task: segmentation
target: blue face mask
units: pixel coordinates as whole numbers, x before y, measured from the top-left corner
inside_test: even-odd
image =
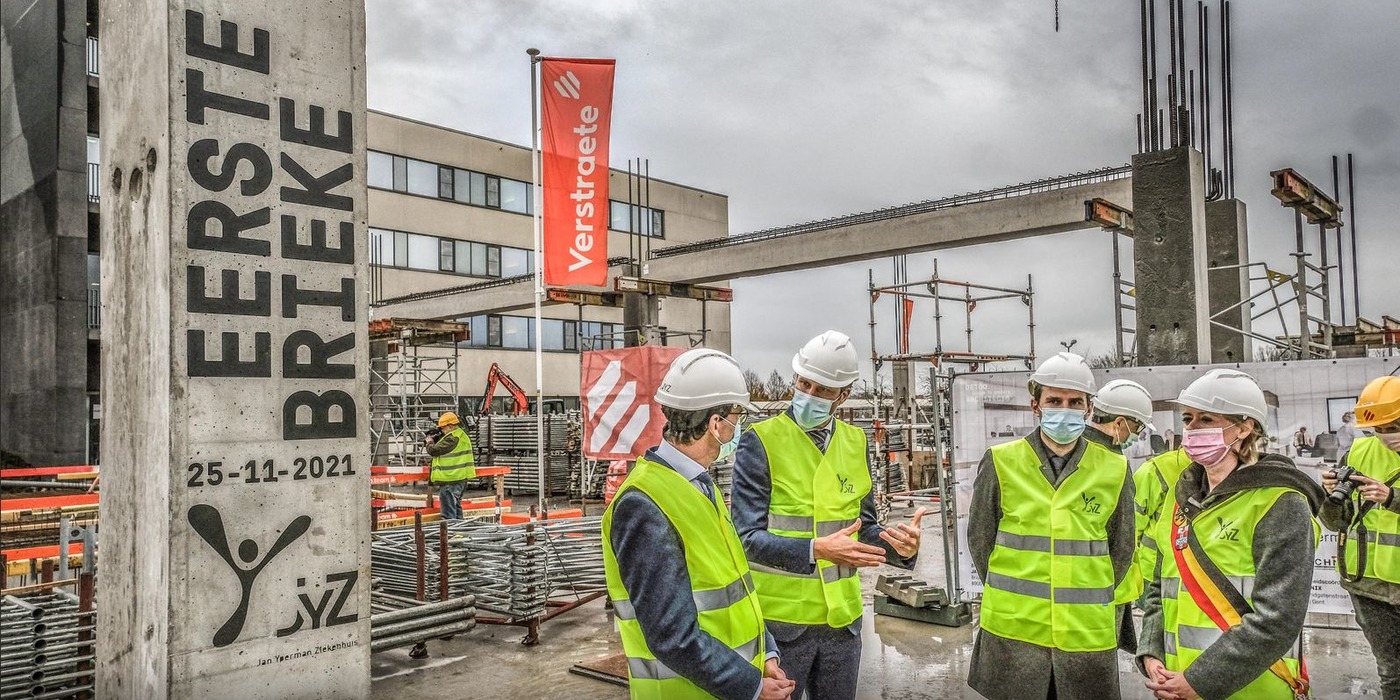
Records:
[[[1046,437],[1058,444],[1064,445],[1072,443],[1079,438],[1085,428],[1085,416],[1083,411],[1078,409],[1065,409],[1054,408],[1050,409],[1042,409],[1041,414],[1040,426]]]
[[[793,418],[797,425],[805,431],[814,429],[825,423],[831,416],[833,401],[816,397],[799,391],[795,391],[791,403]]]
[[[1120,449],[1126,450],[1137,442],[1139,438],[1137,433],[1130,433],[1128,436],[1120,446]]]
[[[734,454],[738,447],[741,433],[739,426],[725,419],[720,419],[735,426],[734,433],[732,438],[728,441],[720,444],[720,450],[718,458],[719,461],[724,461]],[[715,440],[719,441],[717,435]]]

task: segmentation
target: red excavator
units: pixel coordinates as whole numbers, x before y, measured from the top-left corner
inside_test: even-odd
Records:
[[[528,396],[520,386],[494,362],[488,371],[486,388],[480,405],[479,414],[484,416],[490,412],[491,402],[498,384],[503,385],[510,393],[515,403],[509,415],[522,416],[530,414]]]

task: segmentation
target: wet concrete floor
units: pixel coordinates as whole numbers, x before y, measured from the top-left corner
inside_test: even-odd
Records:
[[[373,694],[375,698],[413,698],[419,700],[474,698],[524,698],[611,699],[628,697],[625,689],[568,672],[573,664],[621,652],[611,618],[600,599],[550,621],[542,627],[539,646],[522,647],[523,628],[482,625],[451,640],[430,642],[430,659],[409,660],[406,649],[385,652],[372,656]],[[861,571],[866,603],[863,630],[863,654],[858,696],[862,698],[897,700],[982,697],[967,688],[965,681],[976,626],[950,628],[876,615],[871,610],[874,583],[879,574],[907,573],[888,566]],[[1358,630],[1308,629],[1305,650],[1317,700],[1380,697],[1375,665],[1366,641]],[[943,556],[935,533],[925,533],[924,550],[914,575],[938,586],[943,582]],[[1120,654],[1121,689],[1124,700],[1151,699],[1127,654]],[[1350,620],[1344,616],[1331,616],[1337,623]]]

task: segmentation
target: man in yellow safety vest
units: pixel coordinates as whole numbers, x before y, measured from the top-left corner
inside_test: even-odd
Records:
[[[1084,358],[1064,351],[1046,360],[1030,377],[1031,409],[1040,426],[1028,436],[991,447],[981,460],[969,513],[967,539],[973,563],[984,583],[980,623],[968,677],[970,687],[992,700],[1119,698],[1116,621],[1117,588],[1129,570],[1134,555],[1133,485],[1121,456],[1082,436],[1096,383]]]
[[[440,514],[445,519],[460,519],[462,515],[460,501],[468,480],[475,478],[474,455],[470,438],[461,427],[457,415],[452,412],[443,412],[438,419],[438,426],[443,433],[435,441],[431,436],[426,438],[428,455],[432,456],[430,481],[440,487],[439,494]]]
[[[602,528],[606,582],[628,664],[630,697],[661,700],[716,697],[731,700],[778,700],[792,695],[794,685],[781,671],[775,642],[766,630],[747,561],[727,510],[706,468],[719,457],[731,453],[738,441],[741,421],[751,406],[742,371],[731,357],[716,350],[694,349],[679,356],[672,363],[655,397],[666,419],[662,442],[639,459],[605,512]]]

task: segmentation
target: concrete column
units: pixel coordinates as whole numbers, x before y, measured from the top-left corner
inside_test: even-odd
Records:
[[[1209,283],[1207,274],[1205,209],[1201,153],[1187,147],[1133,155],[1134,263],[1138,365],[1160,365],[1206,363],[1211,357],[1209,321]]]
[[[1243,265],[1249,262],[1247,239],[1246,208],[1244,202],[1236,199],[1211,201],[1205,204],[1207,242],[1206,253],[1209,266]],[[1210,271],[1209,299],[1212,316],[1224,309],[1238,305],[1249,296],[1249,269],[1241,269]],[[1219,363],[1252,361],[1252,344],[1250,338],[1228,329],[1212,326],[1210,333],[1212,362]],[[1245,304],[1215,319],[1232,327],[1246,331],[1251,331],[1251,315],[1249,307]]]
[[[103,4],[102,274],[104,294],[102,556],[98,601],[97,694],[110,698],[366,698],[369,694],[368,416],[367,379],[364,8],[360,0],[112,0]]]
[[[659,332],[660,298],[656,295],[631,292],[624,292],[623,297],[623,321],[627,346],[661,344],[662,340]]]

